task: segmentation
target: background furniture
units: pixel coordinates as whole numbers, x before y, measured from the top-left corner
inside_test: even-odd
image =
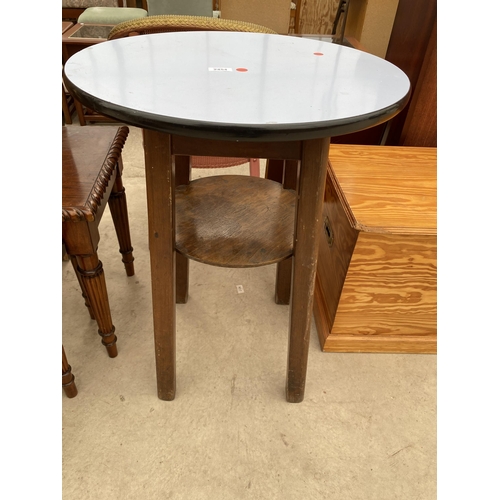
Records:
[[[66,356],[64,346],[62,348],[62,386],[65,393],[68,398],[74,398],[78,393],[78,391],[74,380],[75,380],[73,373],[72,375],[71,367],[68,362]]]
[[[111,40],[125,37],[155,33],[162,33],[180,31],[230,31],[274,33],[272,30],[255,24],[208,17],[184,15],[158,15],[123,23],[112,29],[108,37]],[[183,184],[188,184],[190,176],[189,168],[226,168],[249,162],[251,176],[260,177],[260,164],[258,158],[240,158],[205,156],[193,156],[191,157],[178,157],[176,161],[178,170],[178,183]],[[188,299],[181,300],[181,294],[178,294],[178,301],[183,302]],[[178,273],[186,273],[178,268]]]
[[[328,159],[330,136],[372,126],[395,116],[407,102],[410,86],[403,72],[379,58],[334,44],[272,34],[207,31],[168,33],[148,37],[146,44],[141,36],[98,45],[91,51],[81,51],[65,64],[64,81],[78,99],[97,110],[144,129],[145,162],[158,398],[165,400],[174,400],[176,390],[175,335],[176,286],[175,279],[176,250],[203,262],[215,264],[221,254],[225,266],[253,267],[281,261],[293,256],[286,396],[288,402],[301,402],[304,396],[322,203]],[[176,169],[172,166],[175,155],[217,155],[300,160],[296,196],[270,180],[246,176],[218,176],[199,179],[176,190]],[[259,220],[271,231],[254,247],[242,230],[242,220]],[[266,206],[240,202],[240,198],[248,199],[247,187],[259,183],[266,196]],[[197,204],[206,204],[200,218],[184,217],[185,210],[176,211],[176,204],[193,207]],[[302,89],[302,100],[293,99],[295,89],[282,84],[292,80]],[[210,225],[211,207],[227,207],[217,215],[218,225]],[[126,79],[108,68],[118,59]],[[291,231],[286,231],[288,216],[293,220]],[[145,92],[132,92],[133,88],[144,88]],[[154,102],[143,96],[156,95]],[[367,95],[375,97],[369,100],[360,98]],[[287,233],[287,238],[275,237]],[[182,243],[177,237],[182,232]]]
[[[389,145],[400,145],[437,147],[437,0],[399,0],[398,6],[386,55],[386,59],[402,69],[408,76],[411,82],[413,90],[409,105],[400,116],[391,121],[385,136],[383,143]]]
[[[288,34],[290,25],[291,5],[290,0],[274,0],[270,2],[267,0],[254,0],[250,1],[244,0],[220,0],[219,5],[222,19],[228,19],[249,22],[265,26],[280,34]]]
[[[213,4],[212,0],[147,0],[143,0],[147,5],[142,7],[147,9],[150,16],[159,15],[189,15],[196,16],[213,17]]]
[[[332,137],[331,143],[375,145],[380,144],[395,146],[399,145],[433,147],[437,145],[437,0],[399,0],[386,53],[385,59],[402,69],[411,81],[412,89],[409,105],[401,113],[385,124],[373,128],[339,137]],[[362,44],[354,43],[355,49],[368,50]],[[351,18],[353,4],[351,0],[349,18]],[[348,42],[356,42],[354,38],[347,36]]]
[[[301,10],[302,0],[296,0],[291,2],[290,16],[289,29],[289,34],[296,34],[300,33],[300,27],[299,23]]]
[[[130,20],[146,17],[149,13],[144,9],[140,8],[118,7],[89,7],[79,16],[77,22],[87,24],[118,24]]]
[[[72,115],[75,109],[74,101],[72,96],[65,90],[64,84],[62,84],[62,102],[63,124],[72,124]],[[63,33],[73,26],[73,22],[66,22],[62,21],[62,33]]]
[[[126,2],[123,0],[62,0],[62,19],[68,21],[77,22],[79,16],[89,7],[122,7],[126,6],[131,7],[136,7],[135,0],[127,0]]]
[[[320,343],[325,352],[400,352],[435,353],[437,342],[437,286],[436,157],[436,148],[342,145],[331,145],[323,211],[323,236],[320,241],[315,295],[314,312]]]
[[[77,23],[62,33],[62,55],[63,65],[74,54],[85,48],[107,40],[108,36],[114,25],[98,25]],[[89,108],[84,106],[76,99],[72,96],[73,101],[78,117],[80,125],[83,126],[95,122],[103,122],[107,123],[116,121],[111,118],[95,112]]]
[[[98,257],[97,250],[100,237],[98,227],[105,208],[108,203],[113,220],[127,276],[134,276],[133,256],[130,235],[125,192],[121,178],[122,166],[121,153],[129,131],[128,127],[102,127],[96,128],[62,127],[62,233],[63,243],[75,269],[90,316],[97,321],[100,335],[110,357],[117,357],[115,328],[112,322],[103,267]]]

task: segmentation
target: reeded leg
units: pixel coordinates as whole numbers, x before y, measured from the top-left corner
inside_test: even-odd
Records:
[[[123,186],[121,173],[122,169],[122,160],[120,155],[117,167],[117,175],[108,202],[119,244],[120,251],[125,268],[127,276],[134,276],[134,267],[133,263],[134,259],[133,253],[133,248],[131,244],[129,222],[125,189]]]
[[[295,229],[295,243],[293,265],[293,277],[291,298],[286,395],[287,401],[297,403],[302,401],[304,397],[312,314],[319,239],[321,235],[321,217],[328,159],[329,138],[303,141],[303,147],[298,189]]]
[[[70,259],[76,275],[79,282],[82,293],[82,297],[84,298],[85,305],[87,308],[91,319],[95,320],[95,315],[94,315],[86,294],[82,280],[80,274],[77,269],[77,264],[76,257],[74,256],[70,256]]]
[[[98,258],[97,253],[86,256],[76,256],[77,264],[77,272],[81,278],[81,282],[89,303],[94,315],[99,328],[98,332],[102,339],[102,344],[106,347],[109,357],[114,358],[118,353],[116,343],[115,327],[113,326],[109,304],[107,291],[104,273],[102,265]]]
[[[275,302],[280,305],[288,305],[290,302],[290,298],[292,274],[292,257],[278,263],[277,265],[275,287]],[[297,160],[286,160],[283,165],[281,171],[283,186],[286,189],[296,190],[297,186],[298,164]],[[276,167],[276,175],[278,176],[280,171],[277,164]]]
[[[173,400],[175,396],[175,335],[176,331],[175,306],[175,193],[174,176],[172,170],[172,158],[170,150],[171,138],[169,134],[144,129],[145,171],[146,177],[149,230],[149,238],[152,285],[152,296],[156,365],[158,398],[164,400]]]
[[[65,354],[64,347],[62,347],[62,386],[64,390],[67,397],[72,398],[76,396],[78,392],[76,385],[74,381],[74,377],[71,371],[71,367],[68,362]]]
[[[189,259],[184,255],[176,251],[176,302],[178,304],[184,304],[188,302],[189,286]],[[175,167],[175,185],[177,186],[190,184],[190,174],[191,170],[190,165],[190,156],[177,155],[174,157]]]

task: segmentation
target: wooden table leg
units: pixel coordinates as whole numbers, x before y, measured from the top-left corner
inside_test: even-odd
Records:
[[[171,138],[169,134],[150,130],[144,130],[145,169],[148,212],[149,241],[151,269],[153,317],[158,398],[162,400],[173,400],[175,396],[175,335],[176,331],[175,298],[175,181],[172,169]]]
[[[187,303],[189,291],[189,258],[179,252],[176,252],[176,304],[183,304]],[[189,184],[191,172],[190,161],[190,156],[180,155],[176,155],[174,160],[175,164],[175,186],[185,185]]]
[[[319,238],[321,234],[321,216],[327,168],[330,138],[303,141],[302,155],[297,190],[297,203],[296,212],[293,269],[293,278],[291,295],[286,396],[288,402],[298,403],[303,400],[304,395],[313,304]]]
[[[114,358],[118,353],[116,343],[117,339],[115,333],[115,328],[112,321],[104,273],[102,265],[98,258],[97,253],[83,256],[76,255],[77,267],[77,272],[81,278],[85,294],[90,304],[90,308],[94,315],[99,328],[98,332],[102,339],[102,344],[106,347],[109,357]]]
[[[281,305],[288,305],[290,301],[291,286],[293,257],[291,256],[283,261],[279,262],[276,269],[275,292],[275,303]],[[298,160],[284,160],[284,169],[282,173],[282,178],[283,188],[286,189],[297,190]]]
[[[121,175],[123,167],[121,155],[118,160],[117,173],[115,181],[108,202],[119,244],[120,253],[122,254],[122,261],[125,267],[127,276],[134,276],[134,263],[133,248],[131,242],[128,213],[126,197]]]

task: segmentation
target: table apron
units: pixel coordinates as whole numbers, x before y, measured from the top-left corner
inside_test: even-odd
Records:
[[[196,138],[176,135],[171,135],[171,151],[173,155],[211,156],[261,158],[300,160],[302,153],[302,141],[253,142],[229,141]]]

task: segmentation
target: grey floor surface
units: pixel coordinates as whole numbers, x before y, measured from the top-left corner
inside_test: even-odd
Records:
[[[109,359],[86,309],[70,262],[62,262],[62,338],[80,393],[72,400],[62,394],[62,484],[64,500],[188,499],[193,500],[258,499],[427,500],[436,499],[436,356],[399,354],[337,354],[321,352],[314,324],[312,328],[305,401],[300,404],[288,404],[284,395],[289,307],[273,303],[275,266],[252,269],[223,269],[191,262],[189,303],[177,306],[177,398],[172,402],[159,401],[156,391],[147,231],[147,214],[141,131],[132,127],[123,153],[124,176],[135,259],[135,277],[126,277],[108,210],[101,221],[99,255],[104,266],[110,303],[118,341],[119,357]],[[248,166],[214,172],[194,171],[194,176],[222,173],[248,174]],[[242,285],[245,293],[237,293],[237,285]]]

